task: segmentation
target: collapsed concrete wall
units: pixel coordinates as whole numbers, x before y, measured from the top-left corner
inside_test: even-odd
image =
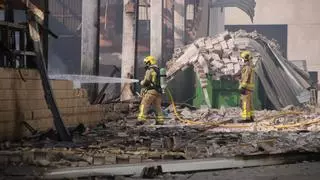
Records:
[[[46,130],[50,128],[54,128],[52,115],[46,103],[42,86],[40,76],[37,70],[25,69],[20,69],[24,82],[21,78],[18,70],[7,68],[0,68],[0,140],[19,138],[23,136],[30,135],[26,128],[23,127],[22,122],[25,121],[37,130]],[[104,111],[101,105],[91,105],[87,99],[87,92],[83,89],[73,89],[73,81],[61,80],[52,80],[51,83],[56,102],[66,126],[74,126],[80,123],[87,125],[95,124],[102,119]]]

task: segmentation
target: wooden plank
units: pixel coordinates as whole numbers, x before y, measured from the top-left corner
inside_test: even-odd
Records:
[[[22,2],[26,4],[29,9],[30,9],[32,13],[38,17],[40,22],[38,23],[43,24],[44,18],[44,12],[40,9],[34,4],[31,1],[27,0],[22,0]]]

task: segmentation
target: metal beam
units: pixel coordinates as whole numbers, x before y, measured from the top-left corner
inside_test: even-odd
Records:
[[[137,18],[135,14],[132,10],[135,11],[133,8],[133,2],[130,0],[124,0],[123,5],[123,29],[122,50],[122,56],[121,73],[121,77],[124,78],[128,78],[130,79],[134,77],[135,63],[135,51],[136,47],[135,28],[135,18]],[[127,83],[123,83],[121,86],[121,98],[120,96],[121,101],[124,101],[132,99],[134,95],[132,92],[131,88],[131,84]]]
[[[185,45],[185,29],[186,13],[185,0],[174,0],[174,47],[177,48],[181,47]]]
[[[151,10],[150,8],[151,15],[150,28],[151,26],[150,39],[150,54],[155,57],[158,61],[160,67],[165,67],[165,62],[162,55],[163,49],[163,4],[163,0],[150,0]]]
[[[82,0],[82,32],[81,37],[82,35],[81,42],[81,75],[99,75],[99,26],[100,22],[99,20],[100,0]],[[96,99],[98,91],[98,84],[91,83],[93,84],[88,84],[82,85],[88,92],[89,97],[91,103]]]
[[[303,154],[299,155],[287,155],[261,156],[255,156],[240,158],[225,159],[225,158],[204,159],[192,160],[167,161],[163,162],[143,163],[139,164],[114,165],[90,167],[69,168],[53,170],[45,173],[43,178],[50,179],[75,178],[83,177],[106,176],[135,176],[142,177],[145,169],[153,167],[160,169],[162,169],[162,173],[192,172],[203,171],[217,170],[237,168],[241,168],[274,165],[295,163],[304,161],[312,159],[319,159],[319,155],[309,154]]]
[[[47,70],[45,62],[45,58],[43,53],[43,49],[41,40],[39,27],[38,24],[35,19],[35,15],[28,12],[27,17],[30,36],[33,42],[34,47],[36,54],[36,56],[35,61],[41,77],[43,89],[45,92],[45,99],[49,108],[51,111],[53,116],[54,122],[55,127],[59,136],[60,140],[65,141],[72,141],[72,138],[68,130],[65,126],[56,103],[49,79],[48,77]],[[27,3],[27,7],[29,7],[29,3]]]
[[[225,15],[224,8],[222,7],[211,7],[209,11],[209,36],[213,36],[223,32],[225,30],[224,25],[225,27]],[[212,0],[213,2],[217,0]]]

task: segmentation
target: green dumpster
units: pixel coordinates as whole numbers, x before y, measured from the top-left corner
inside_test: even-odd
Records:
[[[210,102],[211,102],[212,106],[212,108],[231,107],[240,107],[240,94],[238,89],[239,85],[238,81],[234,80],[212,80],[211,77],[208,77],[208,84],[207,88]],[[259,80],[256,80],[256,82],[254,94],[254,106],[256,110],[259,110],[264,108],[264,104],[263,103],[265,100],[265,96]],[[205,100],[201,86],[199,81],[197,78],[196,83],[196,96],[193,100],[193,106],[200,108],[202,104],[203,105],[206,105]]]

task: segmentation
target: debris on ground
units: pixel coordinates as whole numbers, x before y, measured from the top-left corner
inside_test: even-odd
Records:
[[[106,110],[106,118],[95,127],[87,127],[80,125],[72,129],[77,133],[73,133],[73,142],[60,142],[46,138],[31,138],[16,142],[4,142],[0,144],[0,157],[2,166],[14,165],[19,166],[31,165],[32,166],[50,168],[79,167],[95,165],[136,163],[164,160],[181,159],[192,159],[216,157],[231,157],[244,155],[275,154],[293,152],[318,152],[320,148],[320,136],[318,132],[320,128],[320,114],[312,113],[301,108],[291,107],[282,111],[274,111],[264,110],[255,112],[255,123],[249,123],[243,124],[236,121],[239,120],[240,108],[211,109],[205,108],[193,110],[186,107],[177,106],[178,119],[172,108],[167,108],[168,117],[173,117],[166,120],[164,125],[156,126],[153,118],[144,126],[135,126],[136,121],[135,116],[138,104],[129,106],[112,104]],[[117,116],[113,113],[117,107]],[[181,119],[187,121],[182,123]]]

